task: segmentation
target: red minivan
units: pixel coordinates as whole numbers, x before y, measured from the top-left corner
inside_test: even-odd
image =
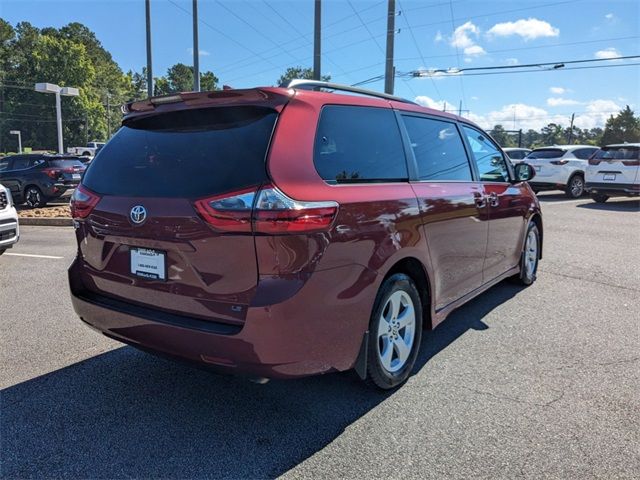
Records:
[[[121,128],[93,160],[71,202],[78,245],[77,257],[68,271],[74,309],[83,321],[108,336],[138,348],[258,379],[289,378],[354,369],[362,378],[385,390],[406,381],[418,355],[423,328],[432,329],[453,310],[509,276],[526,285],[533,283],[542,250],[542,221],[539,203],[526,182],[535,174],[527,164],[512,166],[498,145],[483,131],[465,119],[423,107],[396,97],[317,81],[295,81],[287,88],[265,88],[177,94],[127,104]]]

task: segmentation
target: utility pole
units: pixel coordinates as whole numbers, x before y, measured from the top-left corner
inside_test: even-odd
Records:
[[[572,113],[570,125],[569,136],[568,140],[568,144],[570,145],[572,144],[573,130],[574,121],[575,113]]]
[[[518,134],[518,147],[521,148],[522,146],[522,129],[519,129]]]
[[[197,0],[193,0],[193,49],[194,79],[194,91],[199,92],[200,90],[199,56],[198,35],[198,19]]]
[[[314,5],[314,56],[313,79],[316,80],[321,80],[321,0],[315,0]]]
[[[462,112],[462,99],[460,99],[459,104],[458,116],[460,117]]]
[[[386,45],[385,85],[385,93],[389,94],[393,94],[394,90],[394,47],[395,25],[395,0],[388,0],[387,36]]]
[[[110,115],[110,95],[108,91],[106,95],[107,101],[107,122],[108,132],[107,141],[111,136]]]
[[[146,38],[147,60],[147,89],[148,97],[153,97],[153,85],[152,62],[151,35],[150,0],[145,0],[146,14]]]

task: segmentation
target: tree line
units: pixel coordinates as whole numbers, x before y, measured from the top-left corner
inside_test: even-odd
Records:
[[[121,118],[120,105],[129,101],[147,98],[146,69],[124,72],[89,28],[77,22],[58,28],[50,27],[39,29],[27,22],[20,22],[14,26],[0,18],[0,152],[17,151],[16,137],[9,134],[9,130],[21,130],[23,146],[39,149],[55,149],[56,139],[55,105],[53,97],[33,91],[35,82],[46,82],[80,88],[80,96],[63,98],[62,105],[64,139],[67,146],[78,146],[94,140],[106,140],[118,128]],[[640,141],[640,121],[628,107],[616,117],[611,117],[604,129],[573,130],[574,142],[600,144],[621,141]],[[154,95],[162,95],[191,90],[193,85],[193,67],[178,62],[169,68],[165,75],[154,78]],[[523,133],[524,146],[560,143],[567,133],[560,125],[550,124],[539,132],[532,130]],[[312,68],[290,67],[276,80],[275,85],[285,85],[292,78],[312,78]],[[504,146],[517,145],[517,138],[507,133],[501,125],[494,127],[493,136]],[[219,88],[219,80],[210,70],[200,73],[202,90],[215,90]],[[322,80],[329,81],[331,76],[323,76]]]

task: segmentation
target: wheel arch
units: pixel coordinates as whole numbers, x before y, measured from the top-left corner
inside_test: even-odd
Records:
[[[404,257],[391,266],[385,275],[383,281],[397,273],[402,273],[408,275],[415,283],[421,298],[423,309],[423,327],[429,330],[432,329],[431,307],[432,295],[431,283],[425,267],[421,261],[414,257]]]

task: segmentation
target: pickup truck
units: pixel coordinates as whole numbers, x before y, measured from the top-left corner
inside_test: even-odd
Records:
[[[93,157],[101,147],[102,148],[105,144],[104,142],[88,142],[87,146],[83,147],[70,147],[67,149],[68,153],[81,156],[88,156]]]

